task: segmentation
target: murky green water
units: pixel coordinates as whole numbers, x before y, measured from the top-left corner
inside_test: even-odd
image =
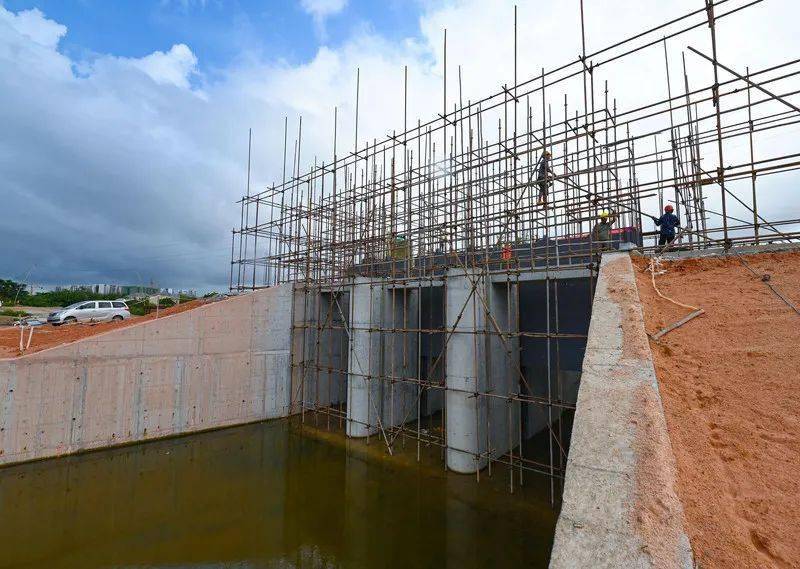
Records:
[[[0,567],[308,567],[546,567],[556,519],[548,504],[549,486],[546,478],[527,474],[525,487],[508,494],[508,472],[495,469],[493,478],[444,473],[435,448],[421,464],[416,462],[416,447],[387,458],[374,438],[368,448],[362,441],[344,441],[340,435],[305,429],[281,420],[95,453],[0,469]]]

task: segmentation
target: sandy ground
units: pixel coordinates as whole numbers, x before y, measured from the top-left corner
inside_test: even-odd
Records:
[[[651,344],[671,441],[678,466],[678,489],[685,511],[687,530],[700,568],[765,568],[800,567],[800,317],[734,257],[687,260],[663,264],[668,273],[655,277],[660,292],[681,302],[702,307],[706,313]],[[744,258],[759,275],[770,274],[770,282],[795,304],[800,306],[800,252],[751,255]],[[635,260],[639,293],[643,303],[647,331],[651,335],[690,312],[656,296],[643,258]]]
[[[33,336],[30,347],[25,353],[31,353],[118,328],[130,326],[137,323],[157,318],[155,312],[146,316],[140,317],[132,317],[122,322],[107,322],[91,324],[85,323],[57,326],[46,325],[34,328]],[[19,329],[9,327],[0,329],[0,358],[13,357],[20,355],[19,347],[20,335]],[[174,314],[195,308],[207,302],[202,298],[159,311],[159,317]],[[27,342],[29,331],[25,331],[25,342]]]

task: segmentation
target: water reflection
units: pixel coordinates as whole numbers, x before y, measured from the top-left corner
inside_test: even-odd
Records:
[[[425,449],[422,463],[417,463],[415,444],[389,458],[374,437],[368,447],[364,441],[345,441],[340,434],[299,426],[296,422],[276,421],[78,456],[0,469],[0,567],[265,567],[269,568],[368,567],[546,567],[556,519],[548,504],[549,488],[546,478],[526,474],[526,485],[509,495],[507,471],[495,468],[492,478],[445,473],[436,447]]]

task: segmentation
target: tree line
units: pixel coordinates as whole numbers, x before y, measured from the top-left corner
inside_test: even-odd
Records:
[[[7,306],[15,304],[19,305],[37,307],[66,306],[79,302],[91,300],[115,300],[120,298],[120,294],[99,294],[84,290],[67,290],[51,291],[34,294],[30,294],[25,284],[16,282],[12,280],[0,279],[0,301]],[[159,303],[162,308],[170,306],[175,303],[171,299],[163,298]],[[183,302],[193,299],[182,295],[180,300]]]

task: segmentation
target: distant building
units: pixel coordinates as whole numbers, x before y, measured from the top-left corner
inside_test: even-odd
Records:
[[[83,284],[57,285],[50,287],[43,287],[36,292],[46,292],[47,290],[60,291],[82,291],[104,295],[116,295],[120,297],[134,296],[135,295],[146,296],[160,293],[162,289],[152,284],[148,286],[137,285],[104,284]]]
[[[97,294],[109,295],[114,294],[120,294],[121,290],[121,285],[105,284],[97,284],[92,286],[93,292]]]
[[[148,295],[160,293],[160,288],[152,285],[148,286],[132,285],[116,285],[116,291],[110,294],[119,294],[122,296],[128,296],[136,294],[142,295]]]
[[[197,297],[197,293],[195,290],[187,289],[178,289],[170,287],[168,288],[162,288],[160,292],[161,295],[177,298],[180,296],[187,297]]]
[[[92,284],[35,285],[31,284],[26,287],[32,294],[47,292],[74,291],[80,291],[103,295],[113,295],[119,297],[125,297],[142,298],[157,295],[168,296],[176,299],[180,296],[197,298],[197,291],[191,289],[163,288],[157,286],[152,282],[148,286],[140,285],[105,284],[104,283]]]

